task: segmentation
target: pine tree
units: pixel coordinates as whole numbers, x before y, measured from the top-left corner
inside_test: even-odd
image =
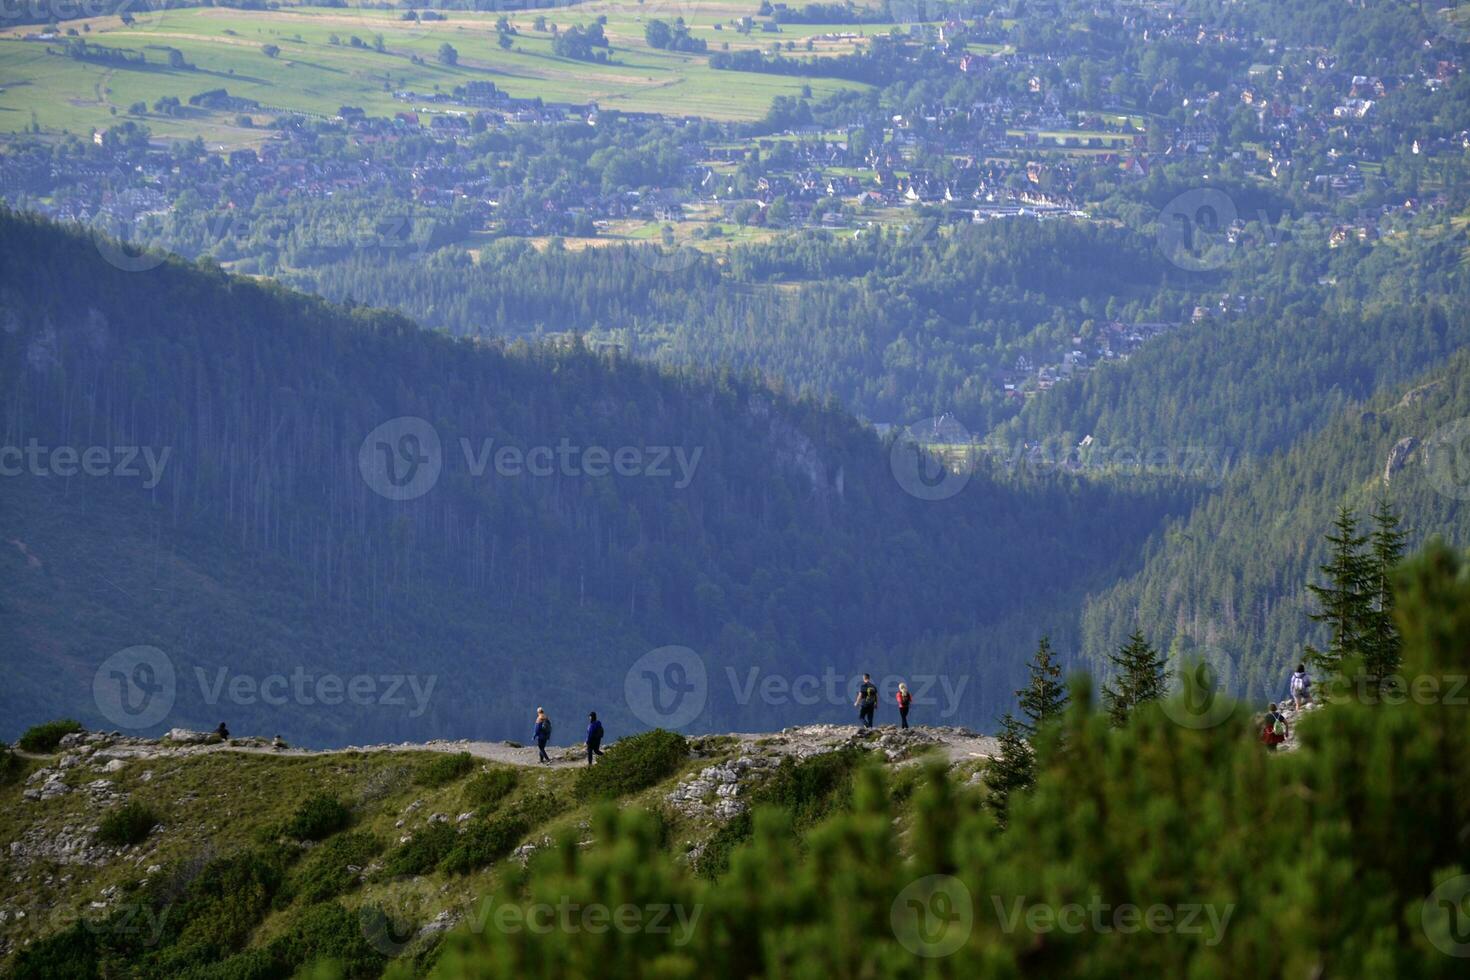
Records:
[[[1118,670],[1118,675],[1113,682],[1104,685],[1103,698],[1113,725],[1123,727],[1134,709],[1144,703],[1162,698],[1166,692],[1167,672],[1164,657],[1146,641],[1141,631],[1136,630],[1116,655],[1110,655],[1109,659]]]
[[[1365,672],[1370,683],[1380,690],[1389,677],[1397,671],[1401,660],[1401,638],[1393,618],[1394,600],[1390,574],[1403,558],[1407,533],[1400,528],[1400,517],[1387,499],[1381,499],[1371,516],[1374,526],[1369,536],[1368,549],[1369,565],[1368,594],[1371,605],[1366,632],[1362,645]]]
[[[1035,783],[1036,769],[1034,752],[1026,737],[1025,725],[1008,712],[1002,719],[1002,728],[998,738],[1001,749],[1000,755],[992,759],[985,770],[984,781],[989,791],[986,803],[995,812],[997,821],[1002,827],[1006,825],[1009,801],[1014,792],[1028,789]]]
[[[1055,662],[1056,655],[1049,641],[1049,637],[1044,636],[1040,641],[1035,655],[1027,665],[1030,676],[1028,686],[1017,691],[1021,711],[1027,720],[1019,723],[1029,736],[1034,736],[1045,723],[1059,717],[1068,701],[1065,687],[1061,681],[1061,666]]]
[[[1310,662],[1326,675],[1340,675],[1346,659],[1362,652],[1364,638],[1370,627],[1371,615],[1371,561],[1361,552],[1368,539],[1359,533],[1356,516],[1347,506],[1342,506],[1326,539],[1333,549],[1328,563],[1318,567],[1328,580],[1326,585],[1308,585],[1322,607],[1320,612],[1311,614],[1311,619],[1328,624],[1330,638],[1327,650],[1321,651],[1309,646],[1307,652]]]

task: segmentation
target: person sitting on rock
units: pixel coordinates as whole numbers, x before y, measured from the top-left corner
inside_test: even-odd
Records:
[[[273,735],[272,746],[273,749],[279,751],[284,750],[289,747],[279,734]]]
[[[230,737],[230,734],[225,722],[221,721],[216,731],[217,737],[222,741],[228,741]]]
[[[588,765],[591,766],[594,762],[594,757],[603,755],[600,745],[604,736],[604,729],[595,712],[589,712],[589,723],[586,740],[587,756]]]

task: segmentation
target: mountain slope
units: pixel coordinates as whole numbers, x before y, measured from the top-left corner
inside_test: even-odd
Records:
[[[1171,525],[1151,544],[1145,566],[1140,572],[1089,598],[1083,617],[1084,658],[1097,665],[1138,626],[1160,647],[1200,653],[1219,667],[1226,687],[1258,701],[1281,697],[1292,667],[1302,659],[1304,643],[1325,641],[1308,616],[1316,610],[1305,584],[1321,580],[1317,567],[1327,559],[1323,538],[1340,504],[1354,508],[1365,523],[1377,500],[1386,499],[1402,515],[1412,548],[1437,535],[1456,548],[1470,547],[1470,442],[1470,352],[1461,352],[1414,381],[1338,411],[1319,431],[1293,447],[1234,473],[1218,491]]]
[[[704,710],[677,722],[695,728],[764,728],[795,721],[847,718],[859,673],[920,675],[956,696],[924,706],[947,721],[989,725],[1035,638],[1070,600],[1132,566],[1138,545],[1179,499],[1166,490],[1109,489],[1066,479],[1003,484],[978,475],[948,500],[906,493],[875,435],[830,407],[784,399],[741,379],[674,374],[576,349],[491,347],[423,332],[399,316],[328,303],[175,261],[135,274],[106,263],[83,234],[1,215],[0,444],[27,454],[19,475],[0,481],[0,618],[17,680],[0,697],[10,728],[71,711],[92,722],[124,726],[172,669],[174,701],[144,729],[231,721],[321,744],[368,738],[526,736],[529,710],[544,703],[565,720],[597,707],[624,730],[668,721],[662,700],[634,711],[623,696],[627,672],[644,653],[672,645],[691,649],[681,667],[705,672]],[[158,649],[148,664],[106,658],[139,645]],[[97,476],[80,472],[76,458],[96,449]],[[652,676],[679,687],[691,682],[657,664]],[[793,692],[797,680],[821,685],[815,697]]]

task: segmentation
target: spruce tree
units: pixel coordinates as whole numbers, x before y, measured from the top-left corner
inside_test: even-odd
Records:
[[[1006,824],[1010,797],[1015,792],[1028,789],[1034,784],[1036,776],[1034,751],[1027,740],[1024,724],[1007,711],[1002,720],[1002,729],[998,736],[1002,753],[990,761],[984,773],[984,781],[988,791],[986,803],[995,813],[997,821],[1003,828]]]
[[[1019,723],[1029,736],[1034,736],[1045,723],[1059,717],[1068,701],[1065,687],[1061,681],[1061,666],[1055,662],[1056,656],[1047,636],[1041,639],[1034,656],[1027,666],[1030,676],[1027,686],[1017,691],[1021,711],[1026,720]]]
[[[1331,546],[1331,555],[1327,564],[1318,567],[1328,581],[1325,585],[1308,585],[1322,609],[1310,615],[1312,620],[1327,624],[1330,632],[1329,644],[1325,652],[1308,646],[1307,653],[1310,662],[1326,675],[1340,675],[1346,659],[1362,652],[1365,636],[1370,629],[1372,608],[1370,591],[1372,586],[1371,560],[1361,552],[1368,539],[1358,531],[1356,515],[1344,505],[1340,509],[1326,540]]]
[[[1117,654],[1108,657],[1118,672],[1114,680],[1103,687],[1103,699],[1112,723],[1117,727],[1123,727],[1134,709],[1144,703],[1162,698],[1166,693],[1167,672],[1164,657],[1146,641],[1141,631],[1136,630]]]
[[[1400,528],[1400,516],[1386,499],[1381,498],[1371,517],[1373,525],[1368,542],[1369,575],[1368,584],[1369,608],[1367,626],[1362,643],[1362,654],[1368,681],[1377,689],[1381,689],[1389,677],[1397,671],[1401,660],[1401,638],[1393,618],[1394,600],[1390,574],[1403,558],[1407,533]]]

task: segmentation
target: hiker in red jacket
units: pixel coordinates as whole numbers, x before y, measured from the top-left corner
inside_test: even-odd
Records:
[[[1266,746],[1268,750],[1275,751],[1279,745],[1285,742],[1289,734],[1289,730],[1283,715],[1279,713],[1277,704],[1271,703],[1264,719],[1260,740]]]
[[[907,719],[910,707],[912,702],[912,698],[905,684],[900,682],[896,696],[896,700],[900,715],[902,729],[906,729],[909,727]]]

